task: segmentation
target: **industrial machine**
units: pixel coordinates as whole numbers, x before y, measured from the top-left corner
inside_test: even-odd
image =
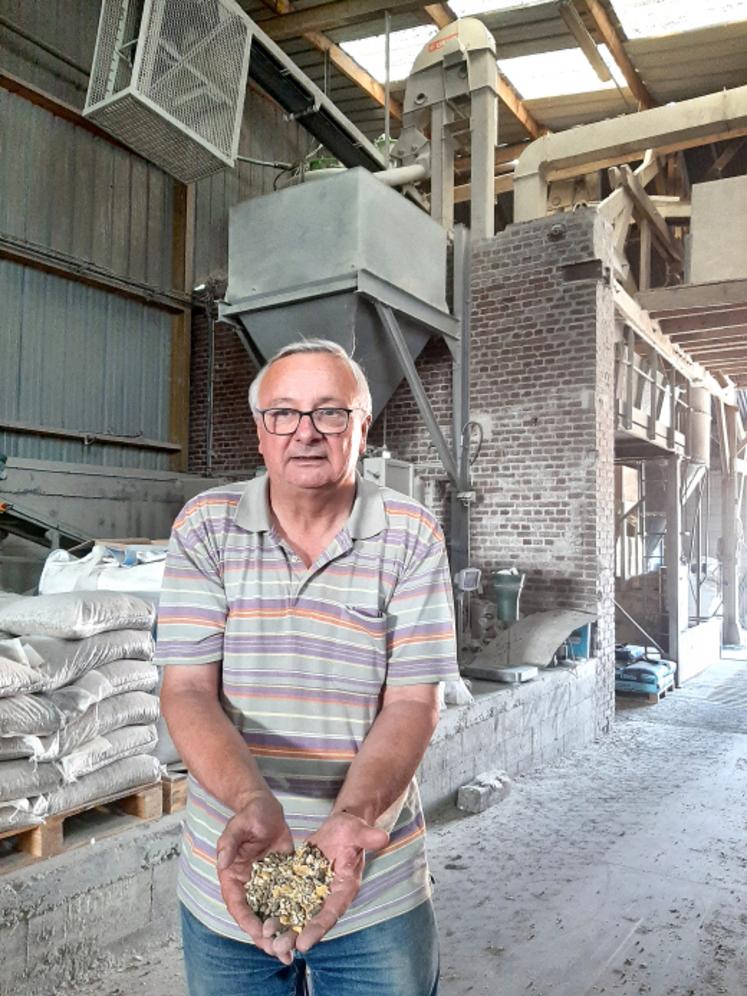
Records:
[[[498,79],[493,36],[479,20],[466,18],[447,25],[419,53],[405,92],[403,132],[392,154],[383,155],[233,0],[103,0],[85,115],[184,183],[237,162],[239,129],[248,79],[261,86],[348,170],[237,205],[230,216],[228,285],[221,311],[255,361],[260,362],[300,335],[333,338],[360,360],[370,380],[375,416],[405,376],[451,486],[451,568],[457,575],[469,565],[469,508],[474,498],[469,471],[469,257],[467,228],[454,224],[454,156],[457,145],[470,146],[472,166],[472,231],[478,238],[493,234]],[[442,336],[453,360],[451,440],[444,434],[415,368],[415,360],[431,337]]]

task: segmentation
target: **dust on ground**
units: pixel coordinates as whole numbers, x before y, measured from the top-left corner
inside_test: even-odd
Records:
[[[430,821],[429,846],[442,948],[441,996],[641,996],[743,996],[747,990],[747,854],[745,843],[747,784],[747,667],[743,654],[724,660],[655,706],[631,700],[621,707],[610,735],[536,772],[516,778],[508,799],[482,814],[468,817],[454,809],[443,810]],[[91,981],[66,991],[77,996],[184,996],[179,941],[173,937],[162,946],[109,962]]]

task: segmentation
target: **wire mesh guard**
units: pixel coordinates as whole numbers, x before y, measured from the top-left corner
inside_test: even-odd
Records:
[[[93,66],[84,114],[146,158],[184,182],[191,182],[235,162],[245,94],[252,24],[233,0],[103,0]]]

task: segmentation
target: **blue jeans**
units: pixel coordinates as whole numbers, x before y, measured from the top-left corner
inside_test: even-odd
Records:
[[[436,925],[431,902],[426,901],[412,911],[371,927],[317,944],[302,957],[298,954],[288,967],[253,945],[222,936],[208,929],[182,905],[181,910],[185,966],[190,996],[301,996],[305,993],[304,978],[308,973],[311,996],[437,996],[439,967]]]

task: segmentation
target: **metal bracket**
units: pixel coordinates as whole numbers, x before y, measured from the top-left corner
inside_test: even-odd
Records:
[[[391,307],[379,301],[374,301],[374,306],[384,329],[395,347],[400,363],[421,415],[427,427],[445,470],[452,484],[458,486],[458,468],[425,391],[397,320]]]

